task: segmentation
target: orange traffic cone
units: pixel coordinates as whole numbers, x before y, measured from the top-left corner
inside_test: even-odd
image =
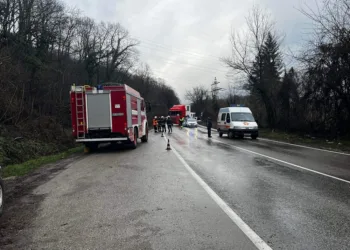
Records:
[[[168,139],[167,147],[166,150],[171,150],[170,145],[170,140]]]

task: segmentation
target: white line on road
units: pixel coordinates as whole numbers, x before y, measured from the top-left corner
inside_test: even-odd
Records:
[[[348,153],[341,152],[329,150],[323,149],[307,146],[302,145],[298,144],[296,144],[284,142],[268,139],[259,137],[259,140],[272,142],[282,144],[289,145],[297,147],[306,148],[308,149],[321,151],[331,153],[343,155],[350,156],[350,154]],[[202,125],[198,125],[199,127],[206,128],[206,127]],[[211,130],[217,132],[216,128]]]
[[[278,141],[264,138],[259,138],[259,140],[274,142],[276,143],[289,145],[298,147],[310,149],[315,150],[331,153],[345,155],[350,156],[350,154],[348,153],[339,152],[330,150],[323,149],[311,147],[298,144],[294,144],[285,142]]]
[[[191,174],[196,180],[210,196],[217,204],[230,218],[242,231],[253,243],[258,249],[263,250],[271,250],[273,249],[266,244],[243,220],[228,206],[226,202],[217,195],[204,181],[187,163],[181,155],[177,151],[174,147],[172,150],[177,157]],[[167,143],[168,140],[165,136],[164,139]]]
[[[334,179],[350,184],[350,181],[340,178],[330,175],[314,170],[298,165],[288,162],[272,157],[262,154],[246,149],[231,144],[225,143],[221,141],[214,139],[210,139],[212,140],[229,146],[246,152],[264,157],[275,161],[279,162],[301,169],[314,173],[324,176]]]

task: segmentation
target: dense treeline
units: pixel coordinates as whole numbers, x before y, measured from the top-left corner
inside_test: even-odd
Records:
[[[160,79],[153,78],[148,67],[144,66],[136,71],[136,65],[138,61],[137,41],[131,38],[127,30],[118,23],[98,23],[90,18],[80,15],[79,11],[67,8],[63,3],[57,0],[0,0],[0,116],[1,136],[20,136],[41,138],[52,143],[55,140],[70,141],[64,130],[70,125],[69,96],[70,86],[74,83],[82,85],[86,84],[93,85],[105,82],[114,82],[125,83],[140,91],[146,100],[154,104],[155,111],[165,113],[168,107],[178,102],[178,97],[172,88],[168,86]]]
[[[350,17],[350,9],[347,0],[328,0],[323,2],[323,7],[318,13],[301,10],[301,12],[310,18],[314,24],[314,35],[309,43],[305,45],[305,50],[295,56],[298,61],[298,67],[287,68],[283,60],[283,54],[280,48],[282,40],[276,31],[270,17],[255,6],[247,19],[248,33],[233,32],[231,39],[232,47],[232,56],[221,59],[227,66],[245,79],[243,84],[236,84],[242,89],[247,91],[248,95],[240,96],[235,95],[235,91],[230,90],[226,98],[221,98],[220,105],[222,106],[234,103],[243,103],[251,107],[260,124],[269,128],[295,132],[300,132],[335,138],[339,136],[345,136],[350,134]],[[208,90],[200,86],[188,92],[188,98],[197,105],[205,99],[207,104],[206,109],[213,115],[217,115],[212,107],[211,97]],[[201,110],[205,106],[201,105]]]

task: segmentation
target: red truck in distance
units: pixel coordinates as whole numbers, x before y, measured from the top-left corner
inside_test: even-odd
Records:
[[[70,93],[71,118],[72,124],[72,133],[76,142],[83,143],[89,148],[96,149],[100,143],[108,143],[127,144],[135,148],[137,147],[137,140],[140,138],[142,142],[148,142],[148,128],[146,111],[150,109],[149,105],[145,103],[139,92],[124,84],[115,84],[112,85],[93,87],[87,85],[83,86],[72,86]]]
[[[194,115],[195,114],[191,112],[191,107],[192,106],[183,104],[179,104],[177,105],[173,105],[173,107],[169,109],[169,113],[168,114],[171,118],[174,124],[179,124],[179,119],[182,117],[187,117],[185,116],[193,117]]]

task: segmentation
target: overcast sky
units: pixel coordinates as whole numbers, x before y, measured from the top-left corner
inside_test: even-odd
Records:
[[[175,89],[182,102],[187,102],[184,97],[185,91],[197,85],[203,85],[209,88],[215,76],[220,83],[220,87],[227,88],[229,81],[227,75],[228,69],[219,61],[219,57],[230,55],[230,44],[229,37],[232,29],[239,29],[244,27],[246,17],[254,2],[258,3],[262,7],[268,9],[276,21],[278,30],[282,31],[286,36],[283,46],[294,49],[302,46],[304,37],[310,22],[298,10],[306,1],[310,5],[315,5],[314,0],[262,0],[258,1],[248,0],[244,1],[240,0],[147,0],[63,0],[70,6],[79,8],[86,15],[98,21],[117,22],[129,30],[131,36],[141,41],[139,48],[141,61],[150,65],[154,76],[162,78]],[[290,58],[286,58],[286,64],[290,63]]]

